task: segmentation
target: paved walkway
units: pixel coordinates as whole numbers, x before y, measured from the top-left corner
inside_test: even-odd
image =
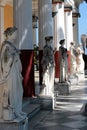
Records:
[[[87,117],[82,115],[80,112],[80,110],[82,106],[87,100],[87,78],[83,80],[77,85],[75,85],[71,87],[71,93],[67,96],[58,96],[56,102],[56,108],[53,110],[45,110],[41,111],[29,121],[29,130],[87,130]]]

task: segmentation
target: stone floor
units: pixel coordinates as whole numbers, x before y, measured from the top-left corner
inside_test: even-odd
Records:
[[[87,130],[87,117],[82,115],[80,111],[81,108],[86,101],[87,103],[87,78],[83,79],[81,79],[78,85],[71,86],[71,91],[69,95],[67,96],[61,96],[61,95],[56,98],[56,106],[54,110],[43,110],[41,111],[35,116],[29,120],[29,130]]]

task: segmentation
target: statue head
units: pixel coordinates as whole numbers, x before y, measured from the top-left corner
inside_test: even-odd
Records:
[[[48,41],[53,40],[53,36],[46,36],[45,39],[45,41]]]
[[[80,42],[77,47],[82,47],[82,44]]]
[[[8,27],[4,32],[5,36],[11,35],[18,29],[15,27]]]
[[[63,40],[60,40],[59,44],[62,45],[66,44],[65,43],[65,39],[61,39]]]
[[[4,32],[4,34],[7,39],[12,37],[12,39],[15,39],[17,28],[15,27],[8,27]]]
[[[69,43],[72,45],[75,45],[75,42],[73,41]]]

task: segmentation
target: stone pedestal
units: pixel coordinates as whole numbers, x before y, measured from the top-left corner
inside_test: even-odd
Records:
[[[20,119],[18,118],[12,121],[4,121],[0,120],[0,130],[28,130],[28,122],[27,118],[24,118]]]
[[[49,96],[47,96],[43,95],[45,96],[39,95],[41,105],[41,109],[43,109],[48,110],[53,109],[53,97]]]
[[[77,85],[79,81],[79,80],[78,76],[71,76],[70,75],[69,80],[72,86],[73,85]]]
[[[85,71],[85,78],[87,78],[87,68]]]
[[[68,95],[70,92],[70,83],[64,82],[66,83],[58,83],[58,94],[61,95]]]
[[[84,81],[84,73],[79,73],[78,76],[79,83],[80,82]]]

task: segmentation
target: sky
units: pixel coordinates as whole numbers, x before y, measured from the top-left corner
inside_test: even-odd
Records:
[[[81,42],[81,34],[87,34],[87,3],[85,2],[84,1],[81,5],[80,3],[79,10],[81,17],[79,19],[79,42]]]

